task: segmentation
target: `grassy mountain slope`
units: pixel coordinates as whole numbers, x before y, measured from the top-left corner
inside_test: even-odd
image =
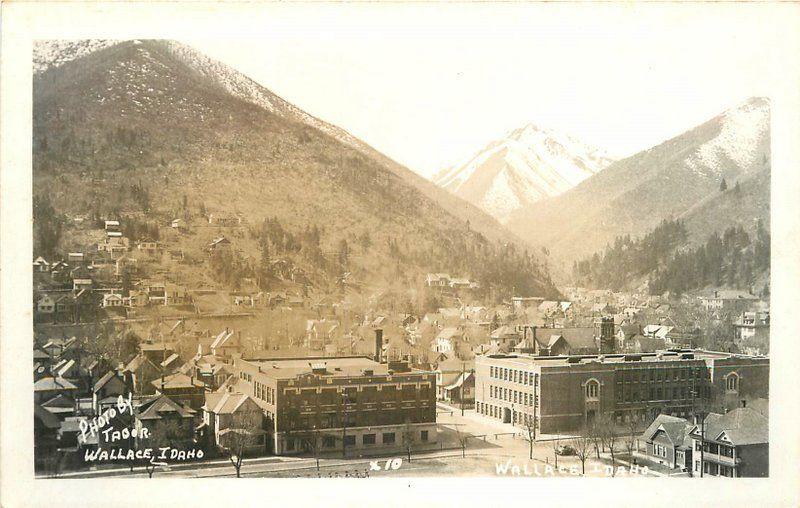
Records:
[[[506,255],[498,243],[516,240],[491,218],[353,139],[259,88],[256,101],[251,85],[239,75],[233,82],[227,68],[219,71],[165,41],[136,41],[112,45],[39,73],[34,80],[34,195],[47,198],[57,211],[68,215],[87,214],[109,216],[122,213],[164,218],[172,217],[185,202],[192,211],[203,207],[208,213],[239,212],[252,224],[274,216],[288,229],[299,232],[313,224],[323,229],[322,249],[330,255],[343,239],[352,242],[369,233],[372,247],[366,253],[361,275],[375,281],[392,280],[399,271],[416,278],[426,270],[444,270],[478,278],[487,263]],[[545,269],[532,262],[522,285],[543,294],[554,291]],[[245,92],[232,93],[232,87],[243,86]]]

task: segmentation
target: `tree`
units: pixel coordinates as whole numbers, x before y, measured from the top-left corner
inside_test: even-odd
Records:
[[[244,404],[252,404],[253,407],[247,408],[240,406],[240,410],[232,414],[227,427],[219,432],[220,440],[218,445],[222,453],[226,454],[236,472],[236,477],[240,478],[241,469],[245,455],[249,453],[250,449],[262,443],[262,437],[265,433],[263,426],[264,414],[251,400],[247,399]]]
[[[557,435],[556,439],[551,441],[553,447],[554,455],[554,459],[555,467],[558,468],[558,460],[560,444],[560,440]]]
[[[465,451],[467,446],[468,440],[471,436],[470,434],[466,433],[461,430],[459,425],[455,425],[456,434],[456,438],[459,445],[462,451],[462,458],[465,458]]]
[[[155,458],[158,454],[159,448],[166,447],[172,448],[176,444],[180,443],[185,436],[185,432],[181,428],[179,421],[168,417],[164,417],[151,429],[147,442],[153,453],[153,457],[144,465],[150,479],[152,478],[156,468],[160,466],[167,467],[166,463],[155,462]]]
[[[616,463],[615,448],[619,440],[613,413],[608,412],[601,415],[601,417],[596,420],[596,427],[601,437],[601,441],[604,447],[607,445],[610,451],[612,471],[612,476],[616,475],[615,474]]]
[[[726,191],[728,187],[725,179],[723,178],[720,185],[720,190],[721,192],[725,192]]]
[[[590,453],[593,441],[591,435],[590,429],[584,429],[579,435],[572,438],[571,443],[577,457],[580,460],[582,469],[582,474],[585,475],[585,463]]]
[[[636,443],[638,438],[638,420],[631,415],[631,417],[628,422],[627,428],[627,432],[625,442],[626,447],[630,460],[633,461],[634,459],[633,455],[636,447]]]
[[[536,437],[536,432],[537,426],[536,419],[532,416],[534,415],[526,414],[524,416],[524,422],[525,428],[527,432],[527,436],[529,441],[529,459],[533,460],[533,452],[534,444]]]

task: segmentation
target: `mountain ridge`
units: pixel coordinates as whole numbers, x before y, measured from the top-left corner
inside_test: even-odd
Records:
[[[164,41],[129,41],[106,46],[38,72],[34,80],[34,192],[38,197],[47,196],[57,209],[72,216],[84,209],[98,215],[142,214],[163,220],[175,215],[181,200],[210,212],[241,213],[253,223],[276,217],[284,227],[299,233],[313,223],[324,230],[322,250],[330,252],[345,240],[351,243],[362,240],[374,259],[365,258],[360,275],[392,279],[401,268],[415,280],[423,270],[444,270],[476,277],[506,249],[514,250],[509,258],[526,262],[528,281],[517,282],[507,271],[487,276],[487,286],[511,286],[528,286],[531,291],[555,292],[545,269],[537,263],[514,235],[504,231],[494,220],[430,184],[421,185],[387,158],[368,148],[361,149],[296,118],[292,110],[270,109],[230,92],[230,79],[196,71]],[[435,199],[437,191],[446,196],[443,204]],[[326,254],[328,266],[332,264],[332,254]]]
[[[581,142],[574,137],[530,123],[507,133],[503,138],[492,141],[472,156],[438,173],[433,179],[438,185],[478,206],[501,222],[505,222],[513,212],[531,205],[542,199],[559,195],[606,167],[612,160],[604,151]]]
[[[516,234],[530,239],[533,244],[546,247],[561,261],[569,263],[598,251],[607,245],[618,235],[641,235],[652,229],[663,219],[679,217],[686,220],[690,239],[703,240],[708,232],[724,230],[734,218],[718,216],[714,224],[694,218],[692,210],[701,210],[700,203],[718,193],[723,179],[732,187],[737,182],[754,184],[761,192],[743,205],[768,223],[769,207],[769,185],[764,185],[763,179],[769,180],[769,99],[753,97],[735,106],[699,125],[653,147],[616,162],[559,196],[543,200],[531,207],[519,210],[512,215],[507,224]],[[736,220],[745,220],[737,215]]]

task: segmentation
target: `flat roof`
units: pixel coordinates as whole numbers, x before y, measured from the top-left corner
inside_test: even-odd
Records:
[[[709,361],[736,358],[744,359],[769,360],[768,357],[722,352],[709,351],[697,349],[676,349],[659,351],[652,353],[618,353],[602,355],[547,356],[540,356],[522,353],[504,355],[500,354],[494,355],[487,355],[483,357],[521,365],[529,365],[533,364],[538,366],[553,367],[580,365],[586,365],[594,363],[613,364],[628,364],[655,363],[675,361]]]
[[[376,376],[387,375],[391,372],[387,363],[380,363],[367,356],[350,356],[348,357],[307,357],[285,358],[260,358],[236,360],[244,364],[249,364],[259,369],[259,372],[272,378],[281,379],[291,379],[303,374],[309,374],[314,369],[325,368],[324,376],[343,377],[361,377],[365,375],[363,370],[371,370]],[[399,375],[412,373],[417,374],[426,372],[414,369],[404,372],[395,372]]]

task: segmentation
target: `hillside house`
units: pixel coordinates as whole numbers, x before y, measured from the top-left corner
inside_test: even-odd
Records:
[[[322,320],[307,320],[305,344],[305,347],[314,350],[323,350],[326,344],[333,344],[341,334],[340,323],[336,320],[320,319]]]
[[[209,214],[208,221],[210,225],[223,226],[236,226],[240,225],[243,221],[241,216],[235,214],[223,213],[218,213],[216,214]]]
[[[717,290],[700,297],[701,304],[708,311],[726,311],[741,312],[749,310],[759,302],[759,298],[744,291],[736,290]]]
[[[457,327],[447,327],[442,329],[431,344],[431,349],[438,353],[447,355],[455,353],[457,351],[458,343],[464,341],[464,330]]]
[[[136,247],[138,251],[149,257],[154,257],[158,255],[159,251],[159,242],[151,240],[141,240],[137,242]]]
[[[225,329],[216,336],[210,346],[210,351],[213,356],[224,358],[231,358],[241,356],[241,351],[242,347],[241,340],[241,333],[235,334],[233,330]]]
[[[113,293],[103,294],[102,306],[103,308],[116,307],[123,307],[124,305],[123,297],[119,294]]]
[[[207,250],[212,253],[217,251],[228,250],[231,248],[231,242],[225,236],[221,236],[216,238],[208,245]]]
[[[104,223],[104,230],[107,232],[120,232],[121,230],[120,222],[116,220],[105,220]]]
[[[39,256],[33,262],[33,268],[34,272],[39,273],[44,273],[49,272],[50,268],[50,263],[46,261],[43,257]]]
[[[440,287],[438,288],[448,287],[450,282],[450,278],[449,274],[443,273],[428,273],[426,277],[426,285],[429,287]]]
[[[55,312],[55,300],[50,294],[44,294],[38,299],[36,309],[38,313],[43,314],[51,314]]]
[[[527,309],[536,309],[544,302],[544,298],[538,297],[512,297],[511,301],[513,309],[515,313],[523,311]]]

